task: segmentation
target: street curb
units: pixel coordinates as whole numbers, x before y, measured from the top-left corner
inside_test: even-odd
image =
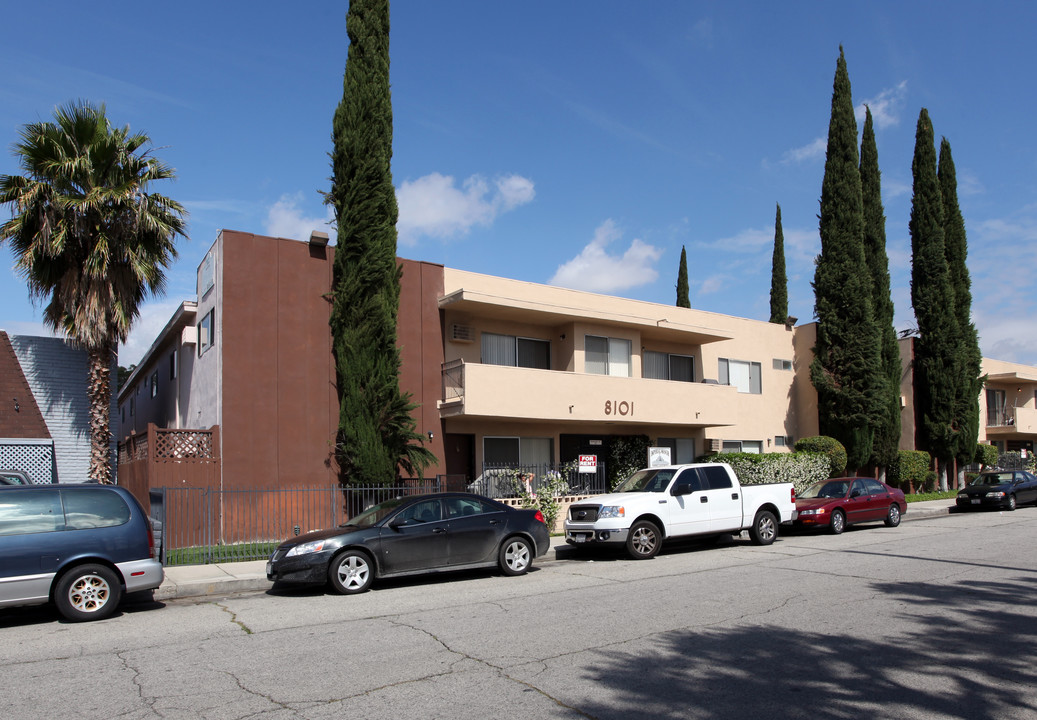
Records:
[[[154,591],[154,600],[166,600],[200,598],[246,592],[268,591],[274,584],[265,577],[265,561],[256,561],[248,563],[231,563],[210,565],[171,567],[165,569],[165,578],[161,586]],[[952,515],[956,510],[954,505],[934,507],[920,507],[913,510],[909,504],[908,511],[901,516],[904,522]],[[572,557],[563,536],[551,536],[549,552],[535,560],[537,564],[551,563]]]

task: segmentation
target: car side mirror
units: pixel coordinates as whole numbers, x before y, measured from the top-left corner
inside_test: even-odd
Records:
[[[855,490],[851,492],[851,498],[855,498],[860,497],[862,493],[858,490]]]
[[[680,496],[692,494],[694,491],[691,483],[686,483],[682,482],[675,485],[671,492],[672,496]]]
[[[388,527],[393,530],[397,530],[401,527],[407,525],[407,519],[395,518],[388,523]]]

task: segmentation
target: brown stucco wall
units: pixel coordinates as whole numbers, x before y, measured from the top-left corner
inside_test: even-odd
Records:
[[[417,422],[416,430],[426,437],[426,445],[436,456],[439,463],[426,469],[423,476],[432,477],[445,471],[442,425],[437,404],[442,395],[441,367],[444,359],[443,332],[438,302],[443,293],[444,282],[443,265],[409,260],[400,258],[399,262],[402,269],[400,305],[397,332],[401,358],[400,389],[411,394],[412,401],[421,404],[413,413]],[[434,434],[430,442],[427,438],[429,432]]]
[[[224,230],[223,307],[216,323],[222,323],[222,384],[223,488],[250,488],[317,487],[338,481],[332,461],[332,445],[338,417],[329,325],[330,302],[324,297],[330,288],[332,251],[305,243]]]

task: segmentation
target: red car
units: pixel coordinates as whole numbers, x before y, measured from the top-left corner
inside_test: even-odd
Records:
[[[816,483],[797,495],[797,518],[794,525],[805,528],[828,527],[833,534],[841,534],[848,524],[883,520],[888,527],[897,527],[906,509],[906,501],[902,491],[870,478],[850,478],[831,479]]]

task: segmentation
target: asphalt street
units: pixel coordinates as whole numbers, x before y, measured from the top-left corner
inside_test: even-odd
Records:
[[[545,562],[524,577],[506,578],[491,572],[383,583],[361,596],[341,597],[316,588],[284,589],[130,604],[110,620],[78,625],[61,622],[49,608],[21,608],[0,613],[3,683],[0,717],[49,718],[77,715],[140,718],[725,718],[1037,718],[1037,625],[1031,621],[1037,557],[1032,550],[1037,508],[1016,511],[934,516],[889,529],[880,525],[849,529],[844,535],[786,534],[768,548],[753,547],[747,540],[673,547],[651,561],[635,562],[610,553]]]

